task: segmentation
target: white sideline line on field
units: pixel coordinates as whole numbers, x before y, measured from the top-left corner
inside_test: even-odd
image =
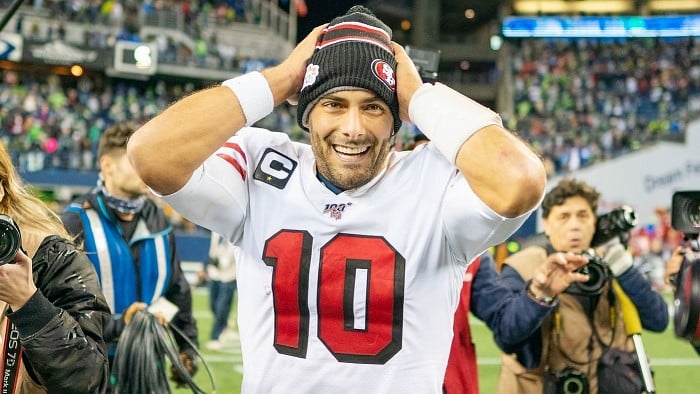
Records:
[[[700,357],[696,358],[653,358],[651,365],[653,367],[663,367],[686,366],[700,366]],[[237,367],[242,361],[241,354],[221,354],[219,355],[206,355],[204,358],[207,363],[235,363]],[[477,365],[500,365],[500,359],[492,357],[481,357],[477,359]]]
[[[700,366],[700,357],[696,358],[658,358],[654,357],[651,362],[651,367],[664,366]],[[482,365],[500,365],[500,358],[488,357],[481,357],[477,359],[477,364]]]

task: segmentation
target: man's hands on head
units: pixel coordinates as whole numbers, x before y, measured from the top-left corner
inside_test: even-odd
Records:
[[[572,282],[584,282],[588,280],[588,276],[574,271],[588,262],[588,258],[584,256],[570,252],[558,252],[549,255],[546,260],[535,272],[530,285],[530,292],[538,299],[549,297],[554,297],[564,291]]]
[[[7,302],[14,312],[21,309],[37,290],[33,280],[32,261],[28,256],[19,250],[13,262],[0,266],[0,300]]]
[[[417,68],[402,46],[392,41],[395,57],[397,61],[396,79],[397,83],[397,96],[399,104],[399,112],[401,120],[410,122],[409,113],[409,107],[410,101],[414,93],[423,83]]]
[[[302,87],[306,71],[307,64],[315,49],[316,44],[320,38],[322,31],[329,25],[326,23],[315,28],[295,47],[287,58],[278,65],[264,70],[261,72],[268,82],[272,91],[275,105],[279,105],[286,100],[291,104],[296,105],[298,101],[298,97]]]

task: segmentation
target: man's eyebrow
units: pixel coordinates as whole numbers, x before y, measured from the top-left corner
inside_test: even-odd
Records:
[[[349,100],[339,95],[334,92],[323,96],[322,95],[321,99],[325,99],[337,101],[342,101],[344,102]],[[362,100],[363,103],[368,103],[378,101],[384,102],[383,101],[379,96],[374,93],[370,91],[367,92],[372,94],[368,97]]]

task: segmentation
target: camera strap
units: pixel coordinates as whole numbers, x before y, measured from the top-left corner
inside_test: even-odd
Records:
[[[607,294],[609,314],[612,336],[608,345],[604,342],[595,326],[594,315],[595,305],[597,304],[598,296],[595,297],[595,303],[591,296],[585,296],[589,298],[588,300],[583,300],[584,296],[580,296],[571,295],[580,302],[583,301],[589,306],[593,306],[592,310],[582,304],[586,316],[592,332],[588,348],[589,352],[587,361],[580,360],[576,360],[561,347],[560,342],[560,336],[562,331],[561,314],[559,310],[559,305],[554,311],[553,316],[554,322],[553,326],[555,331],[555,341],[550,341],[550,347],[554,342],[558,348],[561,355],[568,361],[577,365],[584,365],[588,364],[590,369],[593,358],[593,340],[597,341],[604,353],[614,342],[616,330],[615,329],[617,320],[616,305],[615,307],[616,299],[612,286],[612,276],[607,279],[608,285]]]
[[[15,392],[18,376],[19,367],[21,362],[23,350],[19,338],[20,336],[19,331],[15,325],[8,318],[7,321],[3,350],[2,390],[0,392],[3,394]]]

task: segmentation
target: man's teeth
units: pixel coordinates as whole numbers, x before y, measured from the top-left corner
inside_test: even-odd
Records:
[[[368,148],[366,147],[348,147],[335,145],[334,147],[337,152],[344,154],[352,155],[364,153]]]

